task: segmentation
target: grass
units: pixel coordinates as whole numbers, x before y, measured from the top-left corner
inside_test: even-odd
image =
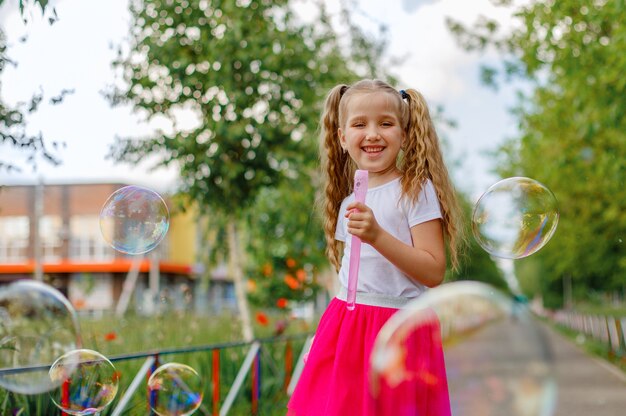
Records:
[[[182,312],[171,313],[150,317],[136,315],[118,319],[113,316],[106,316],[98,319],[85,317],[81,318],[81,332],[83,340],[83,347],[95,350],[108,357],[125,354],[174,348],[240,341],[241,330],[236,317],[231,315],[213,316],[200,316]],[[285,374],[284,366],[285,340],[274,343],[263,344],[261,351],[261,388],[258,415],[284,415],[287,397],[283,390]],[[60,414],[47,393],[36,395],[20,395],[0,388],[0,414],[10,416],[47,416]],[[202,407],[197,411],[196,415],[210,415],[212,407],[212,384],[211,380],[212,366],[211,352],[200,352],[159,356],[160,364],[172,361],[189,365],[200,374],[204,382],[204,398]],[[222,350],[220,354],[220,402],[223,403],[247,352],[249,346],[240,346]],[[143,359],[115,361],[115,368],[121,375],[118,393],[113,403],[102,412],[101,416],[109,416],[145,360]],[[148,411],[146,382],[142,380],[142,385],[133,396],[123,415],[146,415]],[[230,413],[234,415],[251,415],[251,378],[249,374]],[[303,320],[291,320],[285,334],[308,332],[312,330]],[[254,329],[257,337],[263,338],[274,335],[274,326],[258,326]],[[299,339],[291,342],[295,361],[305,339]],[[280,316],[270,317],[270,322],[282,320]]]
[[[598,315],[614,317],[621,317],[626,316],[626,305],[622,305],[598,304],[586,304],[576,304],[575,310],[580,313],[591,315]]]

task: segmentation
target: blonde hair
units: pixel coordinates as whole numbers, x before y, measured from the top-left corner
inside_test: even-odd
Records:
[[[440,150],[439,140],[433,125],[425,99],[417,90],[409,89],[402,94],[383,81],[366,79],[351,85],[339,85],[333,88],[327,96],[321,120],[321,143],[320,151],[325,182],[323,199],[324,229],[327,246],[326,255],[338,271],[340,263],[339,247],[341,243],[334,238],[341,203],[352,191],[354,172],[356,168],[349,155],[341,147],[338,132],[339,127],[345,127],[346,109],[351,97],[357,94],[377,92],[388,93],[395,101],[405,135],[405,141],[398,162],[398,168],[402,172],[401,183],[403,197],[416,201],[426,180],[430,179],[434,186],[441,208],[443,229],[453,269],[458,268],[460,248],[463,240],[460,207]]]

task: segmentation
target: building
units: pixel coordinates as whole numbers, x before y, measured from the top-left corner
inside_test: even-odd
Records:
[[[235,305],[232,282],[221,273],[211,279],[208,290],[204,290],[202,298],[195,296],[203,270],[199,262],[200,242],[196,216],[193,211],[171,213],[171,202],[165,199],[170,211],[169,228],[165,237],[156,248],[145,255],[128,255],[115,250],[106,243],[100,231],[100,210],[111,194],[125,185],[120,183],[84,183],[80,184],[27,185],[0,187],[0,285],[23,278],[40,278],[63,292],[78,310],[97,312],[130,307],[148,313],[159,307],[186,308],[204,308],[208,302],[230,308]]]

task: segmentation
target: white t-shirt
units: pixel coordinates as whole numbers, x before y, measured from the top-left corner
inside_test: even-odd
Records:
[[[439,202],[433,185],[430,180],[425,181],[416,203],[405,198],[400,203],[401,191],[400,177],[380,186],[368,189],[364,203],[371,208],[378,224],[389,233],[406,244],[412,245],[412,238],[410,232],[410,228],[418,224],[442,217]],[[369,244],[362,243],[357,291],[382,294],[400,297],[413,298],[422,293],[426,288],[410,278],[385,258]],[[336,239],[345,243],[339,275],[340,282],[346,289],[348,285],[348,278],[352,235],[348,233],[347,228],[348,219],[345,218],[346,206],[355,200],[353,192],[341,203],[335,237]]]

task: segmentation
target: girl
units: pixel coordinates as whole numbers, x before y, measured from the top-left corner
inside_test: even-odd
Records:
[[[288,406],[290,416],[375,415],[373,400],[368,390],[369,357],[377,334],[391,315],[428,288],[439,285],[443,281],[446,265],[446,242],[453,267],[457,266],[459,234],[459,209],[441,153],[437,137],[424,98],[416,90],[398,91],[380,80],[363,80],[350,86],[340,85],[332,89],[327,98],[322,118],[323,168],[326,177],[324,207],[327,254],[338,272],[342,288],[338,296],[332,300],[322,317],[304,369]],[[443,357],[437,327],[406,355],[427,359],[442,382],[422,388],[420,394],[408,394],[409,399],[422,402],[410,413],[425,416],[448,416],[450,412]],[[347,311],[346,306],[351,234],[363,241],[355,310]],[[369,171],[366,204],[355,202],[352,190],[355,168]],[[407,394],[397,400],[407,401]],[[386,402],[394,402],[393,398],[386,397]],[[338,254],[343,246],[341,262]]]

